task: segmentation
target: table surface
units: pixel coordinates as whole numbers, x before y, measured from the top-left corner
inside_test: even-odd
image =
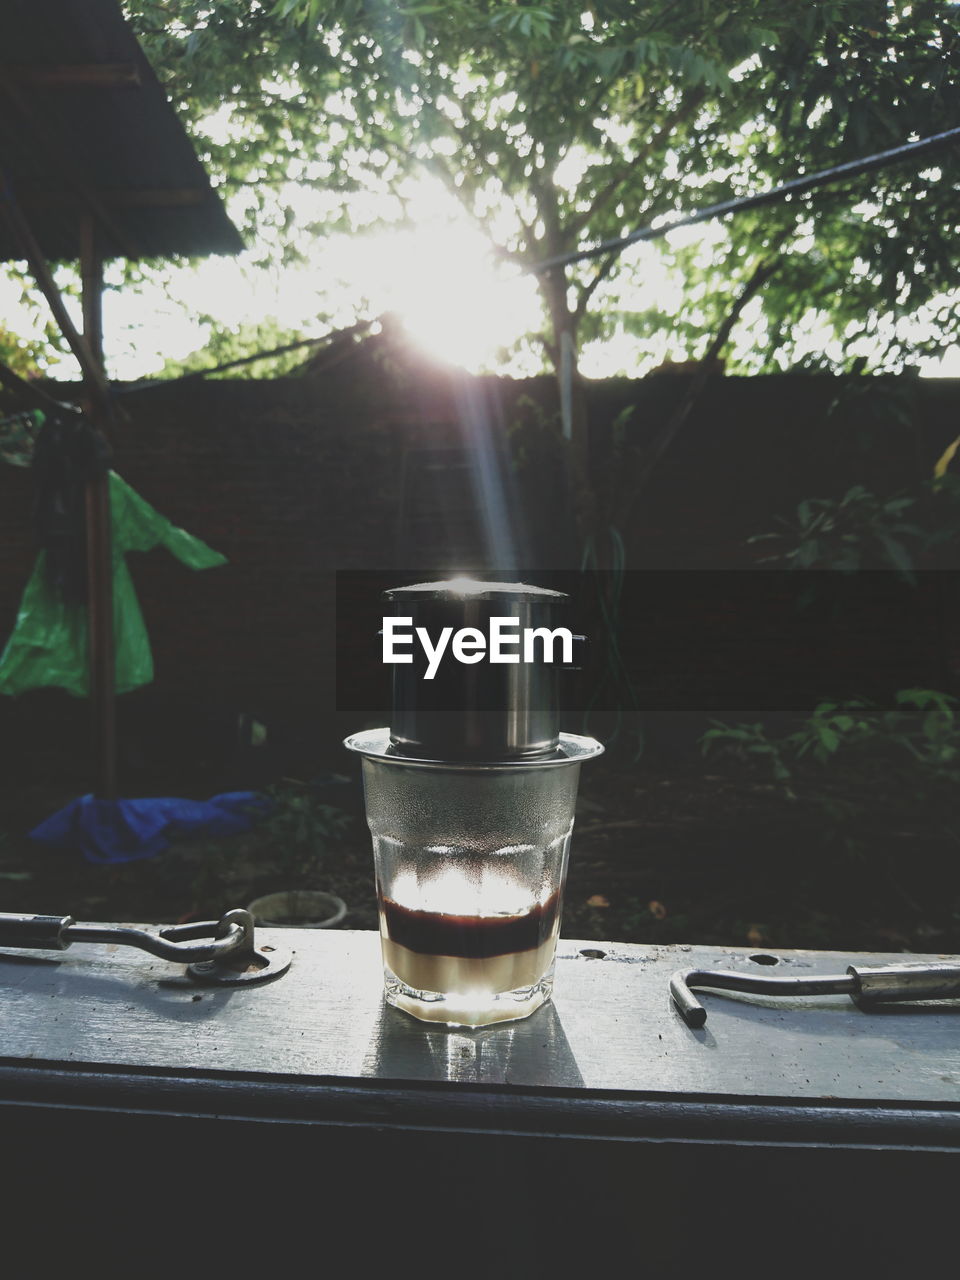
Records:
[[[560,940],[554,1001],[521,1022],[475,1031],[428,1026],[383,1004],[378,936],[366,931],[263,930],[258,939],[295,951],[288,973],[264,985],[220,990],[196,986],[179,967],[127,948],[76,944],[65,952],[0,952],[0,1052],[6,1061],[123,1067],[384,1081],[464,1082],[476,1085],[730,1097],[934,1104],[960,1103],[960,1002],[892,1007],[864,1013],[845,996],[783,1000],[703,994],[709,1017],[701,1031],[688,1029],[670,1003],[668,980],[677,968],[736,968],[777,976],[843,972],[849,963],[922,962],[921,955],[778,951],[779,964],[760,966],[747,951],[726,948],[640,945]]]

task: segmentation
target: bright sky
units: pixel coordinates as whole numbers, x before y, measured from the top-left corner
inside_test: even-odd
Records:
[[[294,328],[310,338],[390,310],[402,317],[412,338],[429,354],[475,371],[490,370],[521,376],[540,371],[536,358],[529,350],[506,355],[528,333],[539,328],[540,314],[533,279],[493,260],[487,240],[438,183],[426,177],[411,186],[409,207],[416,229],[334,236],[311,247],[307,263],[273,270],[254,266],[251,252],[235,258],[216,258],[172,270],[166,288],[108,289],[104,298],[105,347],[110,377],[131,381],[157,374],[167,356],[179,360],[206,343],[208,331],[196,318],[207,313],[229,327],[274,316],[282,328]],[[625,374],[639,376],[665,358],[682,359],[685,353],[671,349],[668,326],[655,345],[623,333],[585,347],[582,372],[596,378]],[[643,282],[628,299],[638,310],[659,304],[669,313],[678,303],[678,285],[660,269],[655,246],[637,245],[626,251],[630,259],[643,265]],[[15,333],[27,330],[17,288],[0,278],[0,316]],[[960,349],[953,347],[942,360],[921,361],[924,376],[960,376]],[[687,239],[718,237],[719,230],[710,224],[674,233]],[[50,372],[68,379],[77,375],[73,360],[67,357]],[[814,325],[804,338],[811,352],[822,345]],[[749,340],[750,309],[740,323],[741,340]],[[374,207],[368,206],[360,220],[368,221]]]

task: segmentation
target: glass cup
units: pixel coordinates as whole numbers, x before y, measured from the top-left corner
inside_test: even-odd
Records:
[[[518,762],[430,762],[392,755],[383,746],[382,730],[348,738],[347,745],[362,754],[367,819],[373,843],[387,1002],[425,1021],[474,1027],[528,1016],[550,997],[581,760],[602,749],[592,740],[562,734],[560,749],[549,758]]]

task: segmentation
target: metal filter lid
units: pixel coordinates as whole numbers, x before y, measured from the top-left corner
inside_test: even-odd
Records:
[[[412,645],[413,663],[394,665],[390,741],[396,752],[437,760],[519,760],[547,756],[557,751],[560,738],[559,725],[558,674],[563,665],[560,640],[552,645],[554,661],[545,661],[547,644],[539,637],[534,644],[534,661],[523,661],[523,643],[513,648],[520,661],[491,663],[488,649],[480,660],[461,662],[447,648],[432,680],[425,679],[427,660],[422,646]],[[451,628],[451,639],[465,627],[489,637],[491,618],[515,618],[519,637],[540,627],[551,633],[561,623],[558,619],[566,594],[522,583],[480,582],[464,577],[391,589],[384,593],[395,617],[411,618],[410,628],[424,627],[435,643],[445,628]]]

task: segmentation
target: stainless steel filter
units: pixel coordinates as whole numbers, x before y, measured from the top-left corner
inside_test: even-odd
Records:
[[[527,1016],[550,997],[580,765],[603,750],[595,740],[559,732],[558,663],[542,661],[547,649],[540,645],[540,662],[447,664],[428,682],[422,661],[395,666],[392,726],[353,735],[345,744],[362,755],[367,817],[373,839],[387,1001],[423,1020],[475,1027]],[[469,583],[451,580],[387,592],[389,606],[437,635],[442,627],[485,629],[493,617],[511,617],[522,628],[553,630],[563,595],[523,584]]]

